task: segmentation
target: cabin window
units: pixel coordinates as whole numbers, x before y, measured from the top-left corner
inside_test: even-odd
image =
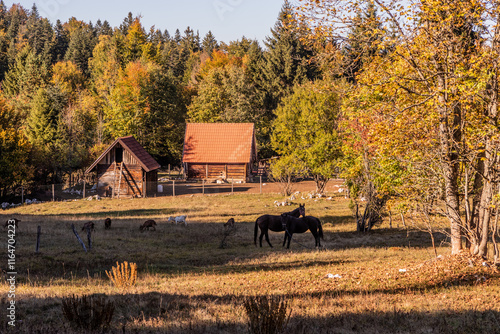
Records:
[[[115,151],[115,162],[117,163],[121,163],[123,160],[123,148],[116,148]]]

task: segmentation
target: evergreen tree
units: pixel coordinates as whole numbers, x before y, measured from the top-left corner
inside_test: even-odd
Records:
[[[156,159],[161,165],[174,164],[179,164],[182,157],[182,147],[186,113],[186,102],[183,93],[183,89],[178,80],[171,73],[166,73],[160,69],[156,69],[152,73],[148,84],[145,88],[145,94],[148,98],[149,111],[144,120],[144,127],[149,129],[148,134],[144,139],[142,143],[145,147]]]
[[[55,44],[55,38],[53,29],[49,21],[45,18],[41,18],[38,12],[36,5],[34,3],[29,17],[26,23],[23,39],[28,41],[28,43],[35,54],[40,56],[46,67],[50,67],[52,63]]]
[[[348,37],[348,41],[343,51],[344,55],[344,63],[342,67],[344,68],[344,75],[350,82],[355,82],[357,75],[365,63],[378,52],[378,46],[382,41],[382,34],[383,28],[378,16],[376,8],[373,2],[369,1],[366,1],[366,11],[363,13],[358,13],[354,21],[354,26],[352,27]]]
[[[36,91],[38,87],[44,87],[48,79],[48,70],[39,57],[31,49],[29,45],[26,45],[16,58],[15,62],[9,69],[2,84],[4,92],[7,98],[12,98],[20,96],[29,98],[27,100],[21,99],[21,102],[28,104],[32,97],[34,91]]]
[[[92,51],[96,44],[96,40],[93,29],[87,25],[84,26],[76,29],[71,35],[69,44],[68,49],[65,55],[65,60],[73,61],[85,75],[89,74],[88,60],[92,55]]]
[[[0,83],[4,78],[5,73],[8,69],[8,57],[9,41],[5,33],[7,29],[7,11],[4,2],[0,0],[0,32],[4,32],[0,34]]]
[[[243,36],[241,40],[238,40],[229,42],[229,45],[225,45],[224,49],[230,56],[234,56],[242,58],[243,57],[248,53],[250,49],[253,44],[258,44],[258,42],[254,40],[247,39],[247,38]]]
[[[95,31],[96,29],[96,36],[98,37],[102,35],[106,35],[110,36],[113,34],[113,30],[109,24],[110,23],[106,20],[103,22],[99,19],[96,24]]]
[[[55,43],[53,51],[53,58],[55,62],[63,60],[69,46],[69,32],[64,28],[59,19],[58,19],[54,28],[55,39]]]
[[[122,23],[119,28],[119,29],[123,36],[127,36],[128,32],[128,30],[133,23],[136,18],[135,19],[130,11],[127,16]]]
[[[278,20],[271,32],[271,36],[266,38],[264,43],[267,49],[264,53],[261,75],[262,84],[265,91],[265,108],[269,114],[275,109],[282,98],[292,92],[294,86],[308,80],[314,80],[318,75],[318,71],[309,61],[313,53],[307,49],[300,39],[299,28],[295,22],[289,18],[294,18],[294,13],[292,7],[288,1],[285,1],[278,18]]]
[[[7,13],[6,18],[7,25],[6,38],[9,46],[7,52],[7,56],[8,66],[12,66],[14,63],[18,52],[23,49],[22,40],[20,40],[19,34],[21,27],[25,24],[28,17],[27,13],[24,8],[19,5],[14,4]]]
[[[175,31],[173,39],[176,44],[180,44],[181,40],[181,35],[179,29],[175,29],[177,30]]]
[[[214,50],[218,49],[219,46],[218,45],[217,41],[211,31],[209,31],[205,36],[202,41],[202,50],[208,54],[209,55],[211,55]]]
[[[126,63],[135,61],[143,55],[143,49],[147,41],[147,37],[145,32],[138,18],[136,18],[133,23],[129,26],[128,31],[125,42],[125,50],[124,59]]]

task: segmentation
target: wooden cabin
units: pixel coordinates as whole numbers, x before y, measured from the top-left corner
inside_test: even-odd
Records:
[[[189,180],[204,179],[208,180],[245,181],[249,181],[253,173],[256,172],[257,154],[254,125],[253,123],[188,123],[186,126],[182,160],[185,176]]]
[[[161,167],[155,160],[136,140],[133,136],[129,136],[116,139],[85,172],[86,174],[95,172],[97,181],[97,192],[100,196],[107,197],[141,197],[154,196],[157,191],[157,170]]]

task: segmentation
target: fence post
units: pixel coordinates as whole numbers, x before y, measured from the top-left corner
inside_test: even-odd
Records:
[[[262,175],[259,176],[260,180],[260,194],[262,194]]]
[[[91,250],[92,246],[91,233],[90,228],[88,225],[86,228],[87,232],[88,246],[89,251]]]
[[[24,202],[24,187],[23,186],[21,187],[22,191],[22,195],[21,193],[22,197],[21,199],[22,199],[21,203],[23,206]]]
[[[231,194],[235,193],[234,192],[234,180],[235,179],[231,178]]]
[[[83,183],[83,197],[81,198],[85,198],[86,196],[86,182],[84,178]]]
[[[205,192],[204,183],[204,178],[202,181],[202,193],[204,196]]]
[[[52,185],[52,201],[56,200],[55,199],[55,187],[53,183]]]
[[[74,224],[72,224],[71,227],[77,239],[82,246],[85,252],[87,252],[87,250],[84,243],[81,239],[76,230]]]
[[[172,192],[174,198],[175,196],[175,180],[173,180],[172,187]]]
[[[40,240],[41,230],[41,226],[39,225],[38,224],[37,233],[36,250],[35,252],[38,254],[39,252]]]

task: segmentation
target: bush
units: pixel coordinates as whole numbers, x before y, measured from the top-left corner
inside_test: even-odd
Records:
[[[128,287],[132,286],[136,283],[137,275],[137,267],[136,263],[129,263],[126,261],[121,264],[117,263],[117,267],[112,267],[112,271],[106,271],[107,275],[114,284],[116,286],[124,289]]]
[[[88,296],[85,295],[80,298],[73,295],[73,296],[67,298],[63,298],[62,303],[62,309],[64,317],[75,327],[86,330],[95,331],[101,329],[107,329],[111,322],[115,307],[113,302],[107,301],[104,297]]]
[[[291,311],[287,314],[288,304],[284,297],[274,296],[257,296],[255,297],[246,297],[244,301],[244,306],[249,318],[248,324],[250,333],[259,334],[273,334],[282,333],[285,329],[290,317]]]

